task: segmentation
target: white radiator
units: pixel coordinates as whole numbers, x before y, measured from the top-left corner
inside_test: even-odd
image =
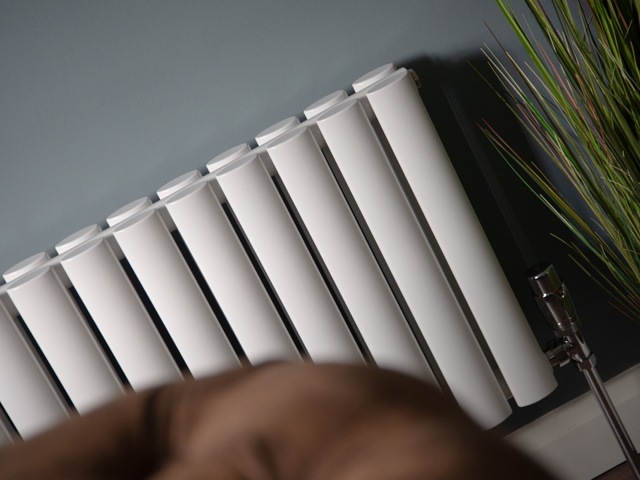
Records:
[[[276,359],[296,361],[370,363],[408,373],[449,390],[464,409],[487,429],[498,424],[511,413],[505,394],[470,325],[444,272],[451,272],[509,390],[519,406],[543,399],[556,385],[549,364],[537,344],[457,178],[419,96],[412,72],[388,64],[356,80],[352,96],[341,90],[322,99],[306,109],[304,122],[293,116],[258,134],[255,149],[243,144],[220,155],[206,164],[207,175],[191,171],[159,189],[157,202],[142,197],[107,217],[107,229],[93,224],[59,243],[52,258],[43,253],[27,259],[5,273],[6,283],[0,287],[0,402],[16,432],[26,438],[66,418],[74,408],[82,414],[130,389],[139,390],[192,375],[197,378],[237,366]],[[437,260],[446,259],[446,269]]]

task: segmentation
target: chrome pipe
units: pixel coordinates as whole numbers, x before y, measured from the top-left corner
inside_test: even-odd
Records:
[[[602,381],[596,368],[596,358],[589,348],[580,330],[580,322],[572,299],[566,286],[559,277],[552,264],[532,268],[527,276],[539,306],[556,337],[556,345],[545,352],[551,364],[562,366],[572,362],[584,375],[595,397],[636,479],[640,480],[640,458],[634,445]]]

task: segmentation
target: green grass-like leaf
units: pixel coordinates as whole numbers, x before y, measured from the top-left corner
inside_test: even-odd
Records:
[[[576,252],[575,259],[614,299],[619,308],[635,319],[640,319],[640,35],[639,15],[640,0],[586,0],[574,3],[563,0],[549,0],[550,8],[545,8],[540,0],[524,0],[541,33],[535,35],[524,19],[519,18],[507,0],[496,0],[498,5],[532,63],[519,64],[502,46],[500,54],[485,52],[489,64],[505,94],[498,92],[525,130],[570,183],[589,210],[587,215],[582,214],[583,206],[571,204],[551,179],[533,163],[514,150],[500,133],[487,124],[482,125],[485,134],[540,199],[567,227],[579,243],[567,242]]]

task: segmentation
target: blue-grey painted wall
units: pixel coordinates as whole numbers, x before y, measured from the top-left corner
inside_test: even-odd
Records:
[[[108,214],[132,200],[151,193],[177,175],[202,166],[216,154],[252,138],[264,128],[301,110],[326,94],[349,85],[356,77],[386,62],[402,63],[415,57],[450,58],[478,51],[491,37],[485,22],[500,31],[506,29],[493,0],[408,0],[186,1],[4,1],[0,2],[0,272],[38,251],[48,250],[66,236],[90,224],[101,223]]]

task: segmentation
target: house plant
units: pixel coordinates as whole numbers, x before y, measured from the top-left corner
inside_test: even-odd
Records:
[[[502,133],[485,123],[482,127],[486,135],[540,199],[572,232],[564,241],[570,244],[576,260],[611,296],[613,303],[633,319],[640,319],[640,49],[639,0],[524,0],[534,20],[530,25],[515,12],[508,0],[497,0],[498,5],[528,56],[529,62],[519,63],[507,50],[486,52],[489,64],[502,85],[497,90],[531,137],[551,161],[553,172],[543,169],[514,149]],[[570,185],[571,194],[567,195],[565,183]]]

